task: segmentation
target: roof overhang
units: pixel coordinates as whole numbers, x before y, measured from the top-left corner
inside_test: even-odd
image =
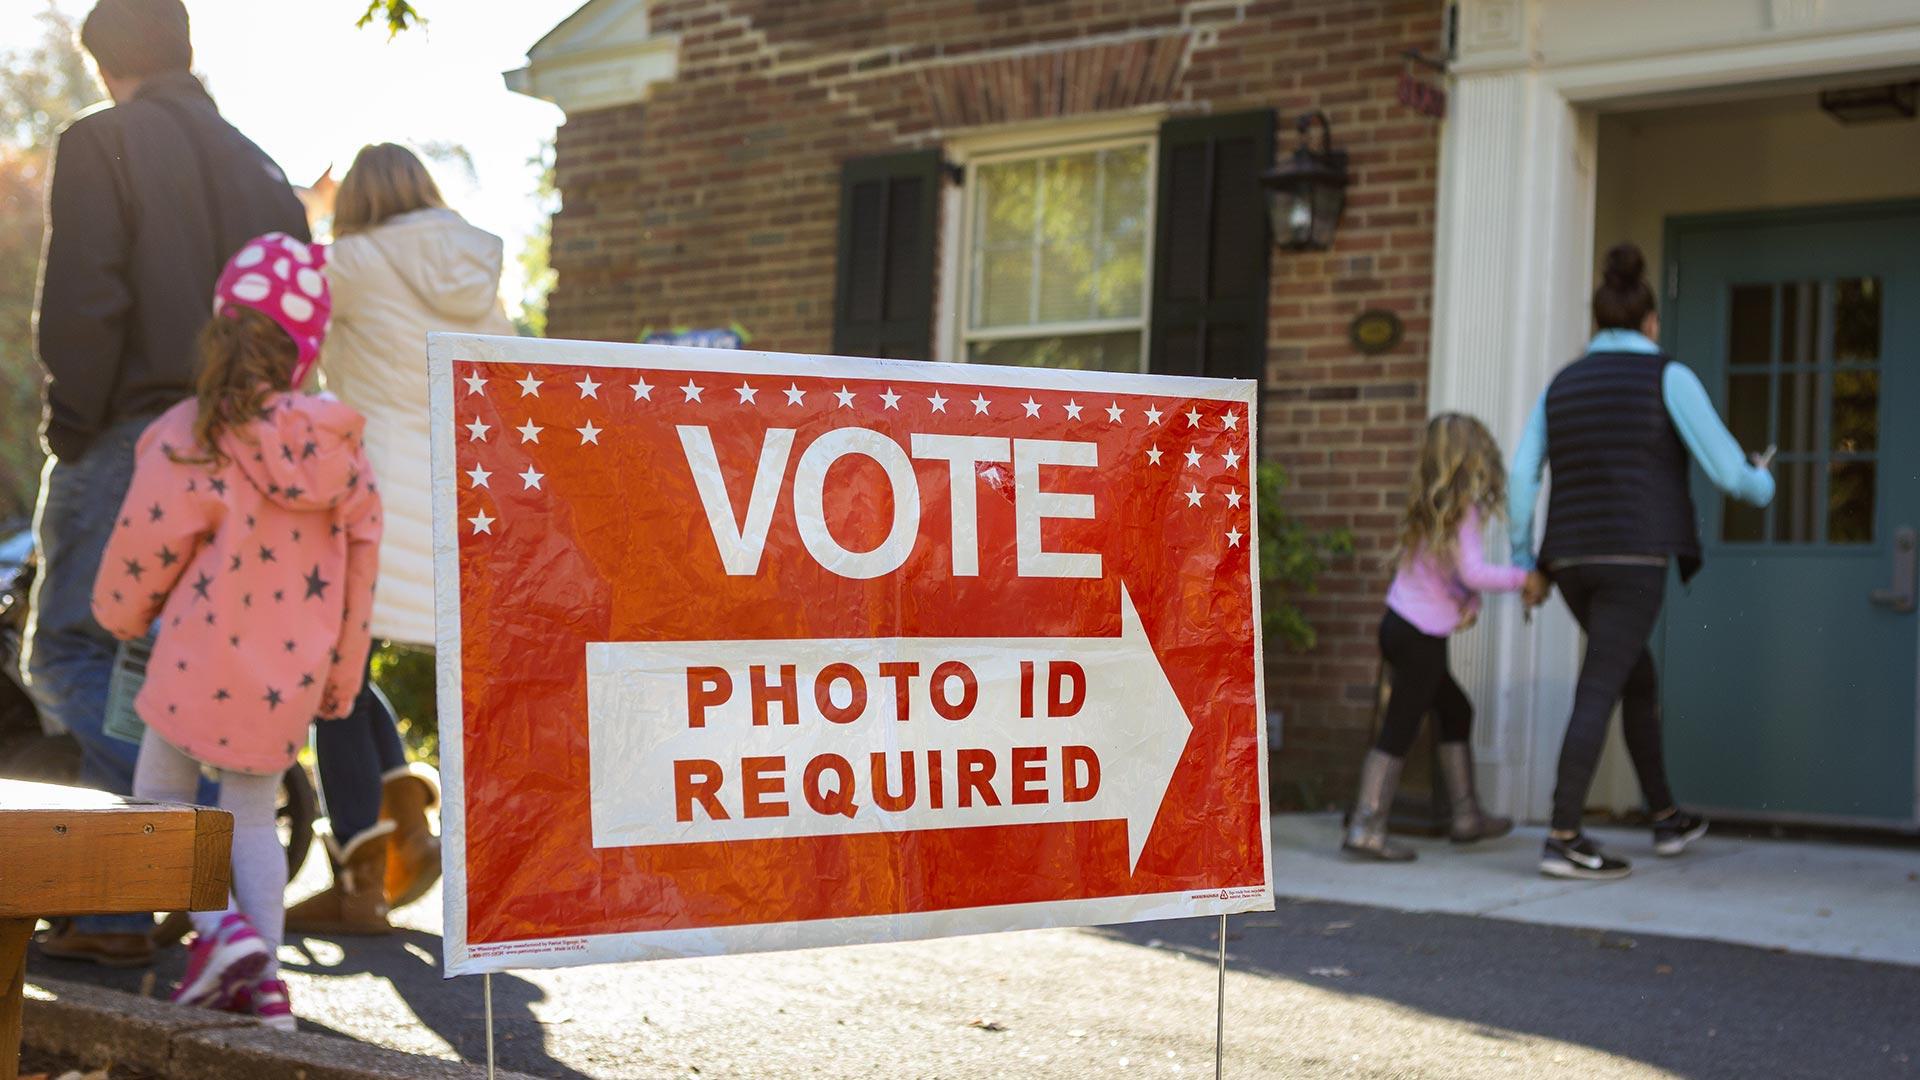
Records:
[[[526,67],[503,73],[508,89],[557,104],[568,115],[643,101],[651,85],[677,75],[679,36],[652,33],[644,0],[590,0],[530,48]]]

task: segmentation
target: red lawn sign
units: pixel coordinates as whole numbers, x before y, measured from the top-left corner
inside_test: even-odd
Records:
[[[1214,380],[434,334],[430,343],[449,974],[1265,910],[1272,907],[1256,566],[1253,383]]]

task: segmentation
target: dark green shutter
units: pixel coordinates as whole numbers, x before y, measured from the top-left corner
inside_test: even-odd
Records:
[[[833,347],[836,354],[901,359],[930,359],[932,350],[934,244],[942,161],[938,150],[851,159],[842,168]]]
[[[1273,165],[1275,114],[1269,109],[1215,116],[1169,120],[1161,124],[1149,370],[1156,373],[1260,380],[1265,365],[1271,243],[1260,175]]]

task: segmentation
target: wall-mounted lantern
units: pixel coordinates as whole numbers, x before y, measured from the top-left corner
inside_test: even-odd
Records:
[[[1297,124],[1300,142],[1289,159],[1261,177],[1267,192],[1271,225],[1276,245],[1286,251],[1322,251],[1330,249],[1344,207],[1349,177],[1346,151],[1333,147],[1330,125],[1324,113],[1317,111],[1301,116]],[[1317,124],[1320,129],[1320,150],[1313,149],[1312,128]]]

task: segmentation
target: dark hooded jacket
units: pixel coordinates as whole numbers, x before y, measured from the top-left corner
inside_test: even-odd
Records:
[[[198,364],[196,338],[210,316],[213,286],[227,259],[252,237],[276,230],[304,240],[310,237],[303,207],[276,163],[223,118],[197,78],[182,70],[147,78],[127,102],[88,113],[70,123],[58,140],[49,196],[48,234],[37,308],[38,355],[49,376],[42,433],[50,453],[69,460],[80,457],[98,434],[120,421],[155,415],[193,393]]]

